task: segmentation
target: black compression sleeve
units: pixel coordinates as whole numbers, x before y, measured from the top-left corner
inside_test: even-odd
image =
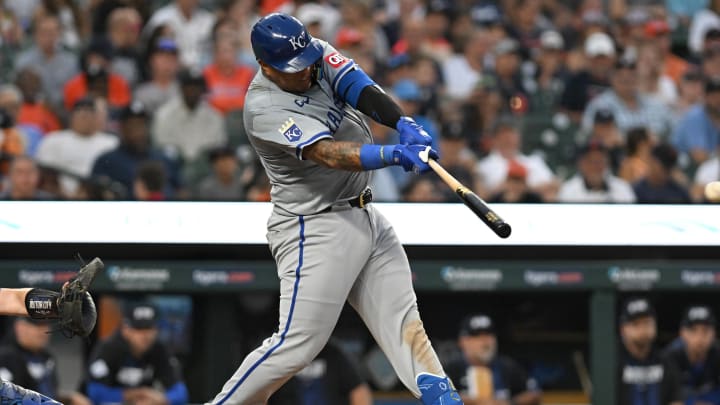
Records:
[[[386,94],[376,86],[367,86],[361,91],[357,105],[357,109],[378,122],[394,129],[396,125],[403,113],[399,106]]]

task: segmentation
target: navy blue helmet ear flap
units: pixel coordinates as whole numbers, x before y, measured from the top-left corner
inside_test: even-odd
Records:
[[[296,73],[313,64],[322,57],[323,49],[319,42],[310,35],[304,25],[294,17],[283,13],[272,13],[258,20],[252,28],[251,37],[252,48],[257,59],[280,71],[287,73]]]

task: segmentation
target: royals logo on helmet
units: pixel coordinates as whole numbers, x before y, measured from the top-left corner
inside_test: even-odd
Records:
[[[293,142],[300,140],[303,134],[302,130],[299,128],[292,118],[288,118],[278,131],[283,134],[283,135],[288,141]]]
[[[301,49],[306,47],[307,45],[307,39],[303,33],[293,37],[291,36],[289,39],[290,44],[293,46],[293,50],[297,50],[299,48]]]

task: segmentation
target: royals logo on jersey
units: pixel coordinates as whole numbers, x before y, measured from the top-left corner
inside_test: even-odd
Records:
[[[284,124],[280,128],[278,131],[283,134],[283,135],[288,141],[293,142],[300,140],[303,134],[302,130],[299,128],[292,118],[288,118]]]

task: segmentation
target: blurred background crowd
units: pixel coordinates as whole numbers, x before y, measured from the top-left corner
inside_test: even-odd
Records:
[[[702,186],[720,178],[718,158],[720,115],[720,2],[712,0],[327,0],[318,2],[269,0],[4,0],[0,9],[0,170],[2,199],[267,201],[269,184],[243,131],[242,113],[245,92],[257,69],[249,40],[250,29],[259,16],[277,10],[291,13],[305,23],[315,37],[324,39],[352,58],[432,134],[442,162],[455,176],[492,202],[597,202],[680,203],[703,202]],[[372,184],[376,201],[455,201],[433,176],[410,176],[393,169],[376,172]],[[396,133],[390,128],[372,125],[377,143],[392,143]]]

